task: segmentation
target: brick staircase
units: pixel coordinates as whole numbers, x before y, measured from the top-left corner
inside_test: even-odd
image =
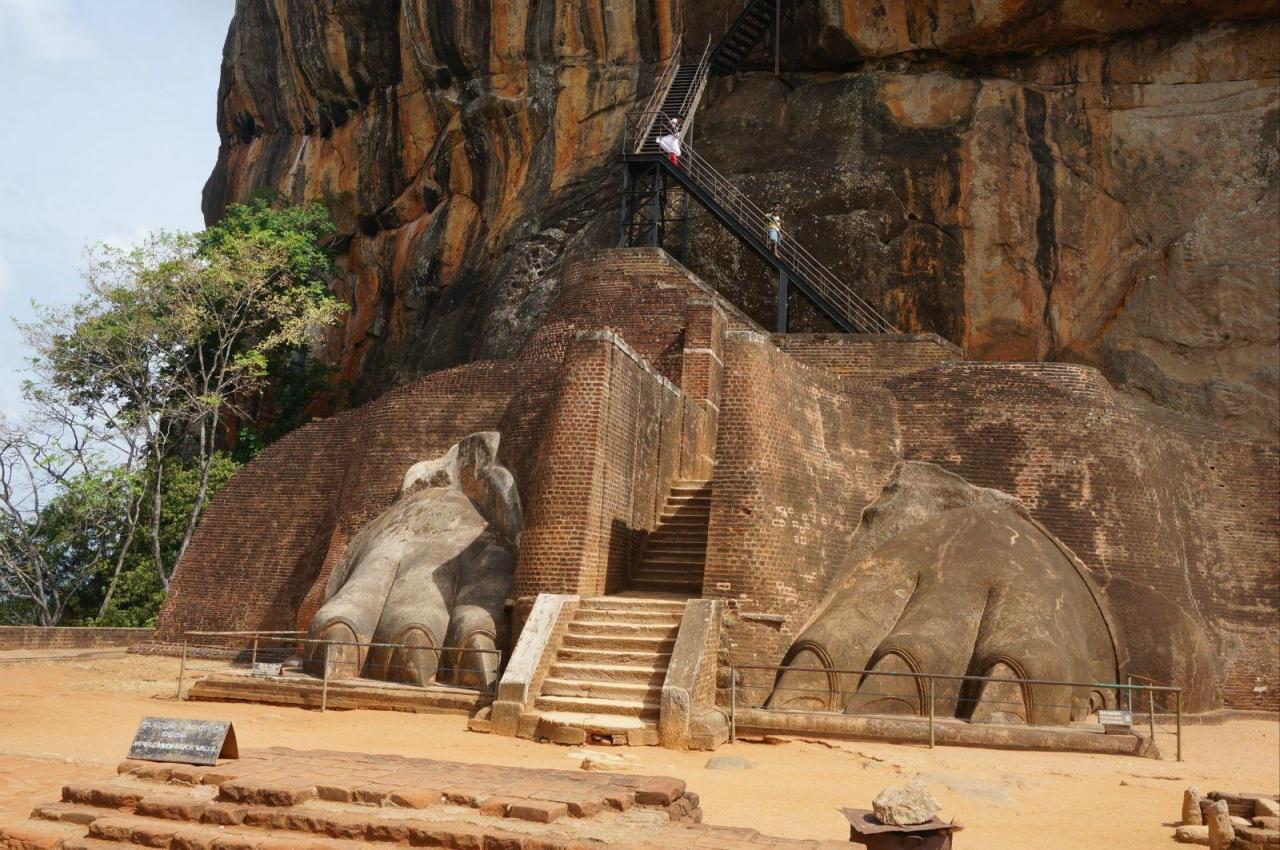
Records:
[[[534,703],[542,724],[583,729],[588,739],[624,739],[626,743],[656,745],[661,692],[685,603],[677,599],[614,596],[582,599]]]
[[[710,481],[680,481],[673,485],[660,516],[658,526],[646,540],[629,574],[628,585],[633,590],[700,596],[706,559],[707,537],[711,498]]]

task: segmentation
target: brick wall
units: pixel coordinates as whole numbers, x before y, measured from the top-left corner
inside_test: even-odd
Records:
[[[764,334],[731,331],[724,342],[725,359],[704,594],[725,600],[732,613],[728,626],[731,654],[735,663],[777,664],[822,597],[833,574],[846,567],[849,539],[857,526],[862,508],[881,490],[899,457],[892,395],[874,386],[848,386],[838,377],[803,364],[777,349]],[[740,615],[763,612],[786,617],[781,624],[754,623]]]
[[[330,419],[314,422],[280,439],[234,476],[213,500],[174,578],[157,623],[156,641],[176,644],[186,630],[306,629],[322,601],[324,584],[350,537],[395,500],[406,468],[418,461],[438,455],[467,434],[498,427],[515,379],[508,364],[487,362],[442,371],[384,396],[373,403]]]
[[[1275,495],[1280,489],[1276,447],[1208,431],[1164,410],[1137,406],[1115,393],[1095,369],[1063,364],[948,363],[889,383],[897,399],[905,457],[934,462],[977,484],[1011,493],[1083,560],[1103,588],[1116,621],[1130,624],[1129,647],[1133,671],[1166,681],[1179,668],[1177,633],[1182,611],[1207,633],[1220,672],[1226,705],[1238,708],[1280,708],[1277,609],[1280,605],[1280,526]],[[1134,639],[1135,626],[1143,629],[1142,640]]]
[[[695,445],[709,426],[709,413],[646,363],[617,336],[608,332],[583,332],[569,347],[562,362],[556,395],[558,401],[548,421],[533,479],[517,571],[517,597],[526,597],[541,592],[579,593],[590,596],[624,589],[629,562],[640,535],[651,529],[673,480],[688,475],[697,457],[684,449],[692,432]]]
[[[773,334],[770,338],[773,343],[799,361],[854,383],[882,383],[886,380],[936,365],[942,362],[962,360],[964,355],[956,345],[934,334],[812,334]]]
[[[148,640],[154,631],[148,628],[45,627],[31,626],[0,626],[0,651],[13,650],[76,649],[130,647]]]
[[[600,496],[583,522],[608,545],[591,556],[589,569],[570,579],[553,571],[517,578],[528,595],[565,586],[618,587],[633,532],[648,529],[673,476],[706,470],[714,439],[714,410],[682,393],[686,322],[697,316],[697,339],[709,339],[726,325],[750,323],[660,250],[632,249],[585,255],[565,267],[563,292],[544,324],[514,360],[481,362],[435,373],[334,418],[313,422],[278,441],[232,478],[213,501],[175,577],[157,624],[156,642],[177,644],[185,630],[305,629],[322,602],[328,575],[353,535],[394,501],[405,470],[414,462],[437,455],[474,430],[500,430],[502,462],[511,469],[535,526],[539,499],[529,496],[555,484],[538,482],[541,475],[554,478],[583,460],[582,446],[569,439],[551,452],[546,444],[553,421],[570,437],[572,417],[598,418]],[[583,377],[602,362],[596,394],[569,405],[561,394],[571,376]],[[570,357],[581,332],[616,332],[622,344],[595,341]],[[706,363],[690,374],[703,374],[698,392],[709,393]]]

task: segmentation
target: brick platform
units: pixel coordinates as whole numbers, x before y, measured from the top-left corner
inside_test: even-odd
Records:
[[[697,795],[687,791],[684,781],[671,777],[513,768],[378,755],[276,749],[253,751],[210,768],[124,761],[115,780],[65,785],[61,801],[37,807],[27,822],[0,827],[0,847],[12,850],[124,850],[133,846],[178,850],[342,850],[373,844],[452,848],[456,850],[586,850],[602,846],[648,850],[679,847],[724,850],[832,850],[849,845],[841,841],[805,841],[764,836],[751,829],[702,826]]]

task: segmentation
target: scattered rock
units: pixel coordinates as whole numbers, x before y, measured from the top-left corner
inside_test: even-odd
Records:
[[[1255,816],[1264,817],[1280,817],[1280,803],[1273,799],[1264,797],[1260,797],[1256,799],[1255,808]]]
[[[929,822],[941,809],[941,805],[929,792],[924,784],[914,780],[901,788],[890,787],[882,790],[875,798],[872,803],[875,816],[881,823],[903,826],[908,826]]]
[[[1240,816],[1232,815],[1230,818],[1231,825],[1235,828],[1242,828],[1251,826],[1250,820]]]
[[[1205,811],[1208,835],[1208,846],[1213,850],[1228,850],[1234,841],[1235,835],[1227,803],[1221,800],[1216,800]]]
[[[628,770],[632,767],[623,756],[606,753],[592,753],[587,754],[583,759],[580,765],[581,770],[594,771],[611,771]]]
[[[1201,825],[1203,821],[1200,805],[1200,793],[1197,786],[1191,786],[1184,791],[1182,806],[1181,824],[1186,825]],[[1207,844],[1207,829],[1204,837]]]
[[[708,760],[704,767],[710,770],[731,770],[748,769],[753,768],[755,764],[744,758],[736,756],[715,756]]]
[[[1187,843],[1203,845],[1209,845],[1209,827],[1202,825],[1183,825],[1177,827],[1174,834],[1175,840],[1182,843]]]

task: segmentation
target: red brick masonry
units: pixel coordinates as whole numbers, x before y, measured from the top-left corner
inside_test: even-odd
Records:
[[[151,639],[154,631],[149,628],[39,627],[35,626],[0,626],[0,650],[76,649],[130,647]]]
[[[635,850],[698,848],[725,850],[835,850],[848,844],[773,838],[749,829],[703,826],[697,795],[687,791],[684,781],[670,777],[555,770],[538,770],[375,755],[277,748],[251,752],[208,768],[125,761],[116,780],[65,785],[61,802],[37,807],[28,822],[0,827],[0,846],[30,850],[97,850],[110,840],[118,850],[140,846],[180,850],[352,850],[372,844],[481,850],[591,850],[605,846]]]

